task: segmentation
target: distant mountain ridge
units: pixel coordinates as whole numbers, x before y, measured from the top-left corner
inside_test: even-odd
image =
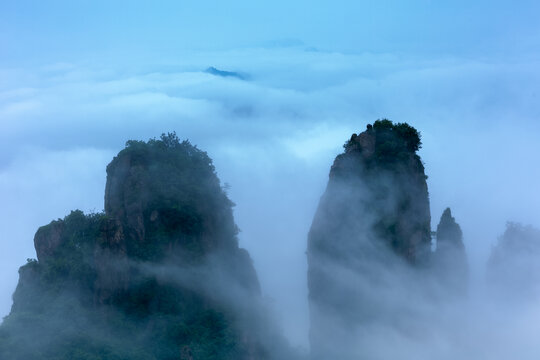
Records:
[[[249,75],[237,72],[221,70],[211,66],[206,69],[205,72],[209,74],[221,77],[227,77],[236,78],[240,80],[247,80],[249,79]]]

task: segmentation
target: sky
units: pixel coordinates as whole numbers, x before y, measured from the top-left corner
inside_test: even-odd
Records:
[[[251,253],[264,292],[292,343],[307,348],[308,319],[305,251],[308,231],[319,199],[324,190],[331,163],[351,134],[363,131],[366,125],[380,118],[409,123],[421,132],[423,147],[420,152],[428,176],[433,228],[448,205],[462,228],[475,279],[481,279],[490,250],[510,220],[540,227],[540,169],[534,156],[540,152],[540,28],[537,24],[540,5],[532,1],[509,2],[497,1],[281,1],[265,2],[159,1],[26,1],[0,2],[0,316],[8,315],[18,277],[17,268],[35,256],[32,239],[37,228],[78,209],[88,212],[103,210],[106,165],[129,139],[146,140],[172,130],[210,154],[222,182],[230,185],[229,195],[236,204],[234,217],[240,228],[239,243]],[[215,76],[204,71],[210,66],[243,74],[245,79]]]

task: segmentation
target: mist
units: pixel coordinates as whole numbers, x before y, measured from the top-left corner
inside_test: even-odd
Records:
[[[540,314],[535,303],[493,294],[487,282],[490,255],[509,221],[540,228],[540,170],[535,164],[540,131],[538,27],[534,18],[539,6],[527,0],[514,5],[495,2],[436,4],[430,1],[369,3],[298,4],[249,5],[242,1],[154,6],[140,4],[69,4],[60,0],[46,7],[31,0],[1,5],[0,45],[4,48],[0,69],[0,316],[9,314],[19,266],[36,256],[32,241],[37,228],[76,209],[94,213],[104,209],[105,166],[129,139],[146,140],[172,130],[209,153],[222,182],[229,185],[228,196],[235,202],[234,217],[240,229],[239,245],[249,251],[260,281],[262,295],[290,344],[309,352],[309,315],[306,254],[308,234],[333,161],[350,135],[364,130],[366,125],[380,118],[409,123],[421,132],[423,147],[419,152],[427,175],[432,230],[436,229],[441,212],[448,206],[462,228],[469,269],[468,296],[455,301],[445,301],[438,284],[402,269],[401,261],[387,260],[400,270],[389,274],[385,266],[379,271],[389,286],[376,287],[385,305],[385,317],[394,317],[397,308],[410,315],[397,325],[388,320],[358,330],[358,349],[375,358],[536,358],[540,349],[533,339]],[[242,78],[217,76],[205,71],[209,68],[246,75]],[[334,271],[346,282],[350,277],[348,271],[337,266]],[[404,305],[395,303],[406,294],[413,298]]]
[[[423,175],[424,169],[407,149],[395,150],[389,159],[382,156],[390,144],[400,144],[384,137],[397,132],[395,127],[388,132],[379,121],[359,135],[354,134],[346,144],[344,153],[337,157],[331,167],[328,185],[321,199],[308,236],[308,272],[311,356],[315,359],[356,359],[360,358],[381,359],[403,358],[422,359],[486,358],[507,359],[516,356],[533,359],[539,354],[534,337],[538,305],[539,230],[510,222],[493,247],[488,263],[484,264],[480,278],[468,270],[473,262],[462,242],[462,232],[449,209],[445,210],[435,231],[430,233],[424,222],[430,218]],[[437,223],[440,217],[430,214]]]

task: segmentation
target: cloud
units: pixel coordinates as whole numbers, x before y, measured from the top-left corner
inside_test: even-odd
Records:
[[[47,65],[0,69],[4,82],[0,88],[0,169],[2,207],[0,271],[2,278],[0,313],[7,314],[18,268],[27,257],[33,257],[32,238],[36,228],[68,213],[70,209],[101,210],[106,165],[128,139],[147,139],[173,130],[210,154],[222,181],[231,184],[230,195],[237,206],[234,214],[241,230],[240,241],[252,254],[266,296],[273,298],[287,333],[295,343],[307,347],[306,237],[318,200],[325,187],[329,167],[351,133],[363,131],[366,124],[383,117],[415,126],[424,134],[421,155],[426,164],[434,222],[449,205],[462,227],[466,246],[472,253],[478,275],[490,248],[508,218],[534,224],[540,209],[539,171],[534,169],[533,154],[539,153],[537,117],[540,113],[537,88],[540,73],[538,61],[528,58],[494,61],[467,58],[365,53],[357,54],[304,50],[303,44],[285,47],[257,47],[223,51],[185,52],[182,57],[151,57],[126,63],[115,58],[109,62],[64,62]],[[203,73],[210,66],[250,74],[250,82]]]

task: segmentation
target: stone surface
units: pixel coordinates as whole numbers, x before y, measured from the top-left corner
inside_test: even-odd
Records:
[[[359,135],[353,134],[346,144],[344,153],[337,156],[331,168],[327,188],[322,196],[308,236],[308,280],[311,323],[310,338],[313,357],[317,359],[352,359],[358,356],[354,353],[356,332],[364,325],[378,320],[383,312],[389,313],[393,309],[383,309],[384,302],[379,293],[385,291],[384,278],[394,264],[403,263],[409,266],[421,267],[428,264],[431,250],[430,217],[429,198],[423,164],[416,152],[420,145],[419,136],[415,130],[404,124],[395,124],[385,120],[376,122]]]

